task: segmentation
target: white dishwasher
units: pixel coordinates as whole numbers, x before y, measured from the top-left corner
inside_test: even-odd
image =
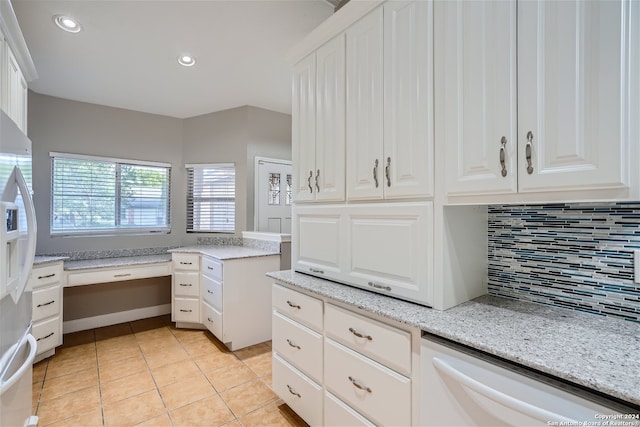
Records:
[[[424,335],[421,341],[421,385],[420,410],[421,426],[596,426],[616,425],[639,426],[638,408],[629,407],[546,376],[431,335]]]

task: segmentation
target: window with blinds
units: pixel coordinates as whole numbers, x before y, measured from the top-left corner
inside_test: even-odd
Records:
[[[129,234],[170,232],[170,187],[171,165],[166,163],[147,162],[57,153],[50,153],[52,164],[51,235],[90,234]]]
[[[233,233],[235,229],[235,164],[190,164],[186,165],[188,181],[187,186],[187,232],[220,232]]]

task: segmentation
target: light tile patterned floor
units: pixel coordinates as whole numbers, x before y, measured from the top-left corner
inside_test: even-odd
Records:
[[[303,420],[290,410],[271,390],[271,348],[269,342],[231,352],[208,332],[175,328],[167,315],[107,327],[65,335],[63,346],[57,350],[55,355],[34,365],[33,386],[33,412],[40,417],[38,426],[306,426]]]

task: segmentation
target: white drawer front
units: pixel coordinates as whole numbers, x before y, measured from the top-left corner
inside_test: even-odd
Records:
[[[203,257],[202,262],[202,274],[203,274],[211,278],[220,282],[223,280],[223,264],[221,261],[208,257]]]
[[[32,273],[30,278],[30,282],[32,289],[36,289],[43,286],[60,282],[62,279],[63,268],[62,267],[62,263],[52,265],[44,266],[33,268]]]
[[[203,299],[207,302],[214,308],[219,311],[222,311],[222,296],[223,288],[221,283],[203,275],[202,277],[203,293]]]
[[[181,322],[200,323],[199,309],[200,303],[199,299],[183,298],[174,298],[174,310],[175,308],[174,318],[176,322]]]
[[[411,333],[386,324],[342,309],[327,303],[325,315],[325,334],[351,348],[370,357],[391,368],[410,376],[411,368]]]
[[[36,338],[37,344],[37,354],[40,354],[56,347],[57,346],[62,344],[62,337],[60,321],[60,316],[55,317],[41,322],[34,323],[32,329],[32,335]]]
[[[90,271],[79,271],[68,274],[66,286],[76,286],[132,280],[144,278],[167,276],[171,274],[169,262],[150,265],[130,267],[109,267],[101,268]]]
[[[50,287],[33,291],[33,309],[32,318],[33,322],[37,322],[37,321],[60,313],[60,285]]]
[[[200,255],[196,254],[178,253],[173,253],[172,256],[173,266],[174,270],[186,270],[199,271],[200,267],[199,265]]]
[[[272,318],[272,345],[273,349],[293,365],[318,382],[322,382],[322,352],[323,340],[321,335],[302,325],[274,311]]]
[[[323,426],[322,411],[322,388],[317,384],[306,376],[283,360],[277,353],[273,353],[272,374],[273,372],[273,391],[283,400],[301,417],[312,426]]]
[[[203,323],[211,333],[223,342],[223,332],[222,323],[223,321],[222,314],[205,302],[202,302],[202,319]]]
[[[370,420],[379,425],[411,425],[411,380],[366,357],[347,348],[329,339],[325,339],[325,370],[324,375],[325,387]]]
[[[174,295],[178,296],[193,297],[199,297],[199,288],[200,274],[196,272],[174,272]]]
[[[372,427],[376,426],[352,408],[335,396],[328,392],[325,392],[324,399],[324,426],[331,426],[339,427],[348,426],[362,426]]]
[[[273,306],[280,312],[308,326],[317,331],[322,331],[323,317],[323,301],[303,294],[279,285],[273,285],[272,300]]]

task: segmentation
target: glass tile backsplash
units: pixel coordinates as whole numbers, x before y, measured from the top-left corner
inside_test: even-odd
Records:
[[[640,248],[640,202],[627,203],[516,205],[494,205],[488,207],[488,288],[490,294],[556,306],[606,316],[611,316],[640,323],[640,285],[634,283],[633,251]]]

